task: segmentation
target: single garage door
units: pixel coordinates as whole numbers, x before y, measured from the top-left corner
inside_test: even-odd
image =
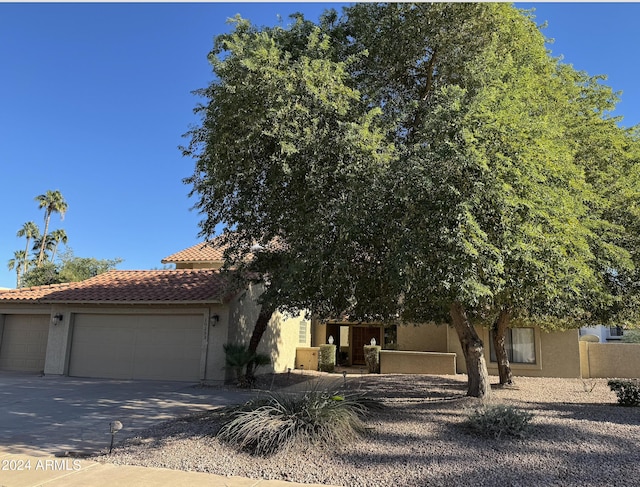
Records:
[[[0,369],[6,370],[27,371],[39,372],[44,370],[50,315],[6,315],[1,337],[0,350]]]
[[[69,376],[126,379],[147,379],[195,381],[199,379],[203,315],[131,315],[75,314],[73,322],[73,330],[69,369]]]

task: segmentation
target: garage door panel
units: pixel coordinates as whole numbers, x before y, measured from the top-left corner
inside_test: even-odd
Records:
[[[203,315],[101,315],[77,314],[75,318],[69,371],[69,375],[77,376],[134,379],[199,380],[201,341],[203,321]]]
[[[49,328],[49,315],[6,315],[0,346],[0,369],[9,370],[38,372],[44,370],[44,366]]]

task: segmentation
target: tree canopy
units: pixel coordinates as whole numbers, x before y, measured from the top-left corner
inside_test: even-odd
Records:
[[[189,132],[190,143],[183,152],[196,160],[195,172],[188,180],[203,216],[202,235],[211,236],[219,224],[224,224],[232,263],[242,266],[256,241],[265,249],[249,265],[267,277],[263,303],[291,309],[304,309],[323,317],[345,313],[355,319],[422,321],[451,321],[459,335],[469,371],[469,394],[480,396],[489,393],[482,344],[472,325],[531,321],[551,329],[614,319],[637,320],[638,274],[638,140],[634,132],[621,129],[609,114],[618,97],[596,77],[591,77],[551,57],[531,14],[505,4],[437,4],[357,4],[339,13],[327,11],[317,24],[295,15],[291,27],[257,28],[237,17],[232,33],[218,36],[210,56],[215,78],[209,87],[197,92],[207,100],[195,110],[203,116],[202,124]]]

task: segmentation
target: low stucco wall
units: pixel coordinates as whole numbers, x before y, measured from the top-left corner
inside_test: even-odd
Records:
[[[593,343],[582,341],[579,343],[581,372],[583,378],[640,378],[640,344],[632,343]]]
[[[419,374],[452,375],[456,374],[456,353],[429,352],[380,350],[380,373]]]
[[[295,368],[299,369],[303,368],[305,370],[318,370],[319,364],[319,347],[298,347],[296,350]]]

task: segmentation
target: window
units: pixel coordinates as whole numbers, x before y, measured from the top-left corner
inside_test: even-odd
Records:
[[[505,344],[509,361],[513,363],[536,364],[535,341],[535,334],[533,328],[512,328],[507,330]],[[493,330],[490,333],[490,359],[493,363],[497,361],[493,341]]]
[[[299,325],[299,344],[305,344],[307,341],[307,330],[308,324],[307,320],[303,319],[301,319]]]

